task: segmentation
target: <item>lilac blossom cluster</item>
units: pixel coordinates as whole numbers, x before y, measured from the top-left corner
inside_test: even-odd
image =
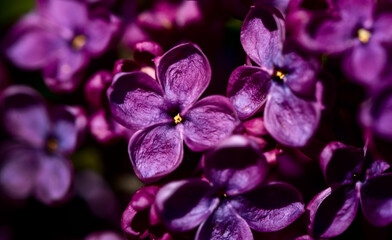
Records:
[[[97,0],[34,0],[35,6],[8,26],[1,42],[0,73],[0,216],[0,239],[77,239],[96,240],[149,239],[243,240],[262,239],[390,239],[392,235],[392,70],[392,2],[387,0],[204,0],[198,1],[176,0],[133,1]],[[46,224],[50,230],[39,228],[39,224]],[[29,227],[32,218],[37,221]]]

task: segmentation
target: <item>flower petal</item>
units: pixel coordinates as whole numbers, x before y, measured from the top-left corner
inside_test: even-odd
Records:
[[[235,128],[240,123],[232,105],[228,98],[218,95],[214,95],[205,98],[199,101],[187,112],[183,116],[185,117],[184,124],[184,133],[186,145],[193,151],[203,151],[213,147],[224,139],[230,136]]]
[[[50,122],[46,106],[43,99],[41,97],[36,91],[28,87],[22,86],[12,86],[3,91],[0,100],[1,121],[4,128],[7,131],[14,137],[27,142],[37,147],[42,147],[43,145],[50,126]]]
[[[310,216],[310,223],[307,230],[315,237],[328,238],[339,235],[347,229],[355,218],[359,203],[359,200],[355,188],[351,185],[344,185],[335,190],[328,188],[317,195],[313,198],[306,208],[309,212]]]
[[[373,225],[380,227],[384,227],[392,222],[392,193],[391,189],[392,183],[392,173],[388,173],[367,180],[365,183],[360,186],[361,204],[362,209],[364,215],[369,222]]]
[[[57,152],[66,155],[71,154],[75,149],[77,145],[78,141],[78,129],[77,129],[75,116],[64,107],[57,107],[52,113],[53,125],[52,132],[53,136],[58,142],[58,147]]]
[[[244,218],[251,228],[257,231],[266,232],[278,231],[286,227],[296,220],[305,212],[304,205],[301,194],[297,189],[287,183],[279,182],[270,182],[261,187],[250,192],[237,196],[230,201],[230,203],[239,215]]]
[[[274,62],[280,55],[282,50],[285,32],[284,27],[284,19],[278,11],[273,11],[269,8],[261,8],[251,7],[243,23],[240,37],[243,48],[249,57],[260,66],[271,74],[273,73]]]
[[[326,183],[330,186],[353,183],[355,176],[360,174],[362,169],[362,165],[364,160],[364,153],[361,149],[350,146],[347,146],[342,143],[338,142],[331,142],[326,146],[325,146],[320,155],[320,165],[323,172]]]
[[[239,135],[235,135],[226,140],[212,151],[207,153],[204,160],[204,171],[206,178],[210,180],[216,188],[228,195],[236,195],[253,189],[265,179],[268,173],[268,165],[264,156],[258,149],[256,144],[247,138]]]
[[[2,164],[0,172],[0,184],[3,190],[6,194],[12,198],[20,199],[28,197],[32,192],[35,185],[35,180],[37,172],[39,168],[39,161],[36,150],[23,144],[17,143],[4,143],[0,151],[2,158]]]
[[[208,218],[219,203],[219,199],[215,195],[213,188],[207,182],[200,179],[191,179],[187,180],[184,180],[172,182],[162,187],[159,191],[156,197],[156,208],[164,224],[170,229],[176,231],[186,231],[195,228],[202,222]]]
[[[202,240],[206,239],[215,240],[236,240],[240,239],[253,240],[253,236],[251,231],[248,225],[245,220],[240,217],[227,202],[223,202],[209,218],[199,228],[196,234],[195,240]]]
[[[268,91],[270,86],[271,78],[270,74],[262,70],[258,67],[244,66],[240,66],[233,71],[229,79],[227,90],[227,95],[233,104],[234,108],[235,108],[240,119],[245,119],[255,114],[264,104],[266,100]]]
[[[52,155],[40,154],[40,168],[37,176],[36,185],[36,189],[35,193],[37,198],[46,204],[52,204],[60,201],[64,201],[70,189],[72,181],[73,175],[72,165],[68,160],[61,157],[57,155]]]
[[[158,123],[168,122],[172,121],[171,117],[166,114],[162,109],[164,104],[163,93],[160,87],[156,81],[146,74],[141,72],[132,72],[128,73],[122,73],[116,74],[112,83],[107,92],[109,100],[109,104],[113,117],[121,124],[132,129],[139,129],[151,126]]]
[[[265,126],[274,139],[287,146],[296,147],[301,147],[306,145],[308,141],[314,134],[319,124],[320,116],[320,109],[312,102],[299,98],[292,93],[289,88],[283,85],[272,84],[264,113]]]
[[[181,125],[174,127],[168,124],[164,124],[160,125],[156,125],[137,132],[133,135],[129,143],[129,149],[128,149],[131,162],[136,175],[145,183],[149,183],[157,180],[169,174],[177,168],[182,161],[183,155],[183,141]]]
[[[172,104],[179,105],[181,111],[191,106],[201,95],[207,87],[211,78],[211,70],[209,62],[207,58],[199,47],[191,43],[187,43],[176,46],[159,58],[157,65],[157,78],[162,85],[165,92],[165,98],[171,102]]]

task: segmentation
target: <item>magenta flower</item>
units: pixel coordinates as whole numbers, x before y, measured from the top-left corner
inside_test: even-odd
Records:
[[[7,45],[6,54],[11,61],[16,65],[21,68],[29,70],[42,70],[46,83],[51,90],[60,92],[69,91],[73,91],[79,84],[81,80],[81,72],[87,65],[90,58],[99,56],[107,49],[114,35],[118,30],[120,21],[104,9],[90,9],[87,3],[73,0],[44,0],[37,3],[37,9],[20,20],[12,30],[7,37]]]
[[[208,60],[199,48],[195,44],[187,43],[175,47],[156,60],[156,65],[157,80],[142,72],[120,73],[116,75],[108,91],[109,104],[114,118],[120,123],[129,128],[138,130],[131,139],[129,145],[129,155],[136,175],[144,182],[153,182],[167,175],[179,166],[183,157],[183,140],[192,151],[203,151],[213,147],[231,134],[239,122],[232,105],[228,99],[222,96],[210,96],[196,102],[210,82],[211,72]]]
[[[268,173],[268,166],[264,157],[253,142],[243,136],[232,136],[212,151],[207,153],[204,160],[204,173],[207,181],[196,178],[171,182],[161,188],[156,197],[156,209],[164,224],[172,231],[187,231],[199,226],[195,239],[223,239],[249,239],[253,239],[251,229],[263,232],[277,231],[286,227],[297,219],[304,211],[304,204],[300,193],[291,185],[281,182],[271,182],[261,185]]]
[[[282,144],[293,147],[303,147],[313,135],[318,126],[321,113],[321,108],[317,101],[316,91],[317,73],[318,66],[313,60],[305,58],[298,53],[290,49],[283,49],[285,32],[284,27],[284,22],[280,13],[276,9],[257,7],[252,7],[249,12],[243,24],[241,32],[241,43],[246,53],[258,66],[241,66],[234,70],[230,77],[227,89],[227,95],[231,100],[241,119],[245,119],[251,117],[265,105],[264,112],[265,127],[272,137]]]
[[[0,181],[1,187],[6,194],[12,198],[21,199],[33,195],[45,204],[51,204],[64,200],[69,192],[73,177],[71,162],[66,157],[75,150],[80,140],[80,135],[84,129],[86,121],[84,113],[79,111],[79,116],[69,109],[64,107],[59,107],[50,112],[41,97],[33,90],[27,87],[19,86],[8,87],[2,94],[0,101],[0,115],[2,125],[13,139],[13,141],[5,142],[2,146],[1,150],[2,154],[0,176]]]
[[[390,167],[386,162],[379,160],[371,162],[370,157],[365,159],[363,150],[353,147],[345,145],[339,142],[330,142],[324,149],[320,155],[320,163],[324,176],[326,182],[330,187],[316,195],[306,207],[309,212],[310,222],[308,229],[309,233],[315,237],[330,238],[338,235],[342,233],[350,226],[356,215],[359,206],[361,206],[363,214],[368,221],[375,226],[382,227],[386,226],[392,222],[392,212],[390,207],[392,203],[392,196],[390,188],[392,185],[392,177],[391,173],[383,173]]]

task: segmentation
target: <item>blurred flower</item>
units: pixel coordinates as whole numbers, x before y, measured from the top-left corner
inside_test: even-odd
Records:
[[[195,44],[187,43],[175,47],[156,60],[156,70],[157,80],[142,72],[138,71],[127,73],[120,73],[116,75],[107,93],[112,114],[117,121],[130,129],[139,130],[132,137],[129,144],[129,155],[136,174],[142,181],[146,183],[155,181],[167,175],[179,166],[183,158],[183,140],[192,151],[203,151],[213,147],[232,133],[238,123],[237,117],[230,101],[225,97],[216,95],[207,97],[197,102],[196,101],[207,87],[210,81],[211,71],[208,60],[199,48]]]
[[[118,233],[112,231],[106,230],[108,231],[101,231],[92,233],[87,236],[86,236],[85,240],[125,240],[125,238]]]
[[[34,194],[41,201],[46,204],[52,204],[65,200],[69,192],[73,177],[71,162],[67,158],[76,148],[80,143],[86,122],[83,109],[76,111],[66,107],[57,107],[49,111],[44,101],[39,94],[32,89],[22,86],[12,86],[2,92],[0,100],[0,112],[1,122],[4,129],[12,138],[12,141],[4,142],[1,148],[2,156],[2,166],[0,172],[0,181],[3,191],[12,198],[22,199]]]
[[[253,142],[243,136],[233,136],[220,144],[217,148],[206,154],[204,161],[204,173],[207,181],[196,178],[171,182],[161,188],[156,197],[156,209],[164,224],[172,231],[186,231],[199,226],[195,239],[214,239],[222,236],[226,239],[253,239],[251,228],[257,231],[266,232],[277,231],[286,227],[300,217],[304,211],[304,205],[300,193],[291,185],[281,182],[269,182],[261,185],[268,173],[268,166],[264,157]]]

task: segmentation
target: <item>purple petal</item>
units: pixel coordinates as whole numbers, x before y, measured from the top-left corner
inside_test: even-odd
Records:
[[[355,218],[359,203],[357,192],[352,185],[344,185],[335,190],[331,190],[331,187],[317,194],[306,207],[310,215],[310,223],[307,230],[315,237],[330,238],[341,234],[347,229]]]
[[[361,149],[350,146],[347,146],[342,143],[338,142],[330,142],[322,151],[320,155],[320,165],[323,172],[326,183],[330,186],[353,183],[356,176],[360,174],[362,169],[362,165],[364,160],[364,153]]]
[[[104,104],[104,99],[106,90],[110,84],[113,78],[111,73],[109,71],[105,70],[100,70],[90,77],[84,87],[84,94],[88,104],[92,105],[95,109],[98,109],[103,108]]]
[[[48,31],[41,29],[32,29],[29,31],[27,31],[19,37],[13,41],[6,51],[7,56],[9,57],[14,64],[21,68],[33,70],[39,69],[45,67],[55,57],[59,47],[59,41],[61,44],[62,40],[59,37],[52,33]]]
[[[234,108],[235,108],[240,119],[245,119],[255,114],[264,104],[266,100],[268,91],[270,86],[271,78],[270,74],[262,70],[258,67],[244,66],[240,66],[233,71],[229,79],[227,90],[227,95],[233,104]]]
[[[162,48],[158,43],[151,41],[142,41],[144,42],[139,42],[135,44],[134,51],[134,57],[138,63],[151,65],[153,63],[152,59],[158,56],[160,56],[164,53]]]
[[[46,204],[52,204],[60,201],[64,201],[70,189],[72,181],[73,175],[72,165],[68,160],[61,157],[57,155],[50,155],[40,154],[40,168],[37,176],[36,189],[35,193],[37,198]]]
[[[53,136],[58,142],[58,147],[57,152],[62,154],[67,155],[71,154],[75,149],[77,145],[78,135],[78,129],[76,125],[76,121],[75,116],[64,107],[57,107],[52,113],[53,126],[51,134],[53,134]]]
[[[264,115],[265,125],[269,133],[279,142],[287,146],[296,147],[305,146],[310,138],[313,136],[319,124],[320,116],[320,109],[312,102],[299,98],[292,93],[289,88],[282,85],[273,84],[271,87],[269,98],[266,104]]]
[[[377,83],[376,79],[378,79],[385,68],[387,64],[388,60],[387,52],[384,47],[375,42],[372,41],[367,44],[362,44],[358,46],[354,47],[350,53],[344,57],[343,66],[344,71],[347,75],[352,77],[354,80],[372,87],[377,87]]]
[[[392,222],[392,193],[391,189],[392,183],[392,174],[388,173],[367,180],[365,183],[360,186],[361,204],[362,209],[364,215],[369,222],[373,225],[380,227],[384,227]]]
[[[191,106],[201,95],[207,87],[211,78],[211,68],[208,60],[200,48],[192,43],[188,43],[186,44],[182,44],[177,46],[166,53],[158,60],[157,67],[157,77],[164,89],[165,93],[165,98],[173,104],[177,104],[180,105],[180,110],[183,110]]]
[[[195,228],[202,222],[208,218],[219,203],[219,199],[214,194],[213,188],[206,182],[200,179],[191,179],[187,180],[184,180],[172,182],[162,187],[156,197],[156,209],[160,215],[163,222],[169,229],[176,231],[186,231]]]
[[[139,215],[142,213],[140,213],[136,210],[129,204],[124,211],[122,215],[121,222],[121,227],[125,234],[131,238],[144,237],[148,236],[148,227],[147,222],[143,221],[139,221],[141,220],[137,218],[138,213]],[[144,211],[142,214],[145,213]]]
[[[263,232],[269,232],[281,230],[289,225],[301,216],[305,212],[304,205],[301,194],[297,189],[287,183],[279,182],[271,182],[263,186],[250,192],[234,197],[230,202],[233,207],[240,216],[246,220],[246,221],[252,229]]]
[[[44,143],[47,134],[49,130],[50,124],[47,109],[41,96],[34,90],[30,88],[22,86],[12,86],[3,91],[0,99],[1,119],[4,129],[9,132],[12,136],[20,139],[20,140],[28,142],[37,147],[42,147]]]
[[[364,21],[369,20],[373,17],[373,13],[375,5],[376,5],[374,1],[372,0],[335,0],[335,4],[338,11],[342,14],[343,18],[352,18]]]
[[[268,165],[263,154],[258,149],[256,144],[250,140],[240,135],[236,135],[229,138],[212,151],[207,153],[204,160],[204,171],[206,178],[210,180],[216,188],[228,195],[232,196],[246,192],[254,188],[264,180],[268,173]]]
[[[182,161],[183,155],[183,141],[181,125],[174,127],[168,124],[161,125],[156,125],[137,132],[133,135],[129,143],[129,156],[136,175],[145,183],[149,183],[157,180],[169,174],[177,168]]]
[[[243,48],[249,57],[260,66],[271,74],[272,74],[274,66],[274,61],[280,56],[284,39],[285,32],[284,27],[284,21],[281,15],[278,11],[272,11],[266,8],[259,8],[251,7],[241,29],[241,35],[240,37]]]
[[[202,240],[206,239],[215,240],[236,240],[240,239],[253,240],[253,236],[251,231],[248,225],[245,220],[240,217],[226,201],[220,205],[208,220],[203,223],[199,228],[195,236],[195,240]]]
[[[39,167],[39,161],[36,150],[33,149],[22,144],[5,143],[2,147],[0,151],[2,158],[2,164],[0,172],[0,184],[3,190],[6,194],[12,198],[20,199],[28,197],[32,192],[35,185],[35,180]]]
[[[160,87],[156,81],[146,74],[141,72],[132,72],[130,73],[120,73],[115,76],[112,84],[107,91],[107,93],[109,100],[109,105],[114,118],[120,123],[125,126],[132,129],[138,129],[147,127],[159,123],[172,122],[172,118],[163,111],[162,108],[164,104],[163,93]]]
[[[97,18],[97,19],[90,20],[90,21],[85,24],[85,33],[86,37],[88,40],[83,48],[87,50],[90,55],[95,56],[101,55],[108,47],[112,36],[112,27],[109,22]]]
[[[372,36],[370,36],[378,42],[389,42],[392,37],[392,28],[390,28],[390,27],[392,23],[392,14],[388,13],[380,13],[377,17],[374,23],[373,27]]]
[[[193,151],[203,151],[213,147],[226,138],[230,136],[235,128],[240,123],[232,105],[228,98],[218,95],[214,95],[205,98],[199,101],[187,112],[183,116],[185,117],[184,124],[184,133],[186,145]]]

